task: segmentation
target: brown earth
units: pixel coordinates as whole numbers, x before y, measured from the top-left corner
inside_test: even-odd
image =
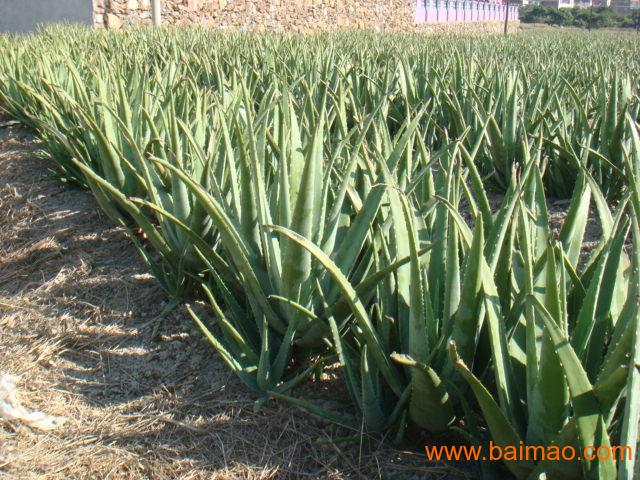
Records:
[[[181,307],[160,318],[168,299],[123,233],[100,215],[90,193],[64,185],[51,176],[42,160],[37,159],[37,146],[31,134],[0,119],[0,373],[20,375],[19,398],[27,408],[69,418],[63,428],[45,433],[13,421],[0,420],[0,479],[123,479],[412,478],[465,478],[463,471],[451,466],[429,464],[420,450],[423,439],[416,439],[404,450],[394,450],[380,440],[340,429],[280,402],[269,402],[259,413],[252,410],[255,398],[236,378],[195,331]],[[322,384],[313,385],[319,401],[336,396]]]

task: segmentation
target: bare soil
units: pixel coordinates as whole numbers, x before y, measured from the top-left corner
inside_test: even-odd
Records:
[[[27,408],[69,418],[62,429],[44,433],[19,423],[0,420],[0,479],[112,479],[431,478],[465,478],[464,470],[451,465],[429,464],[422,453],[423,439],[417,438],[399,451],[376,439],[340,429],[280,402],[271,402],[258,412],[253,412],[255,396],[240,383],[195,330],[181,307],[160,318],[168,299],[122,231],[100,214],[90,194],[53,179],[44,162],[36,157],[37,145],[29,132],[14,126],[0,128],[0,372],[21,376],[19,398]],[[326,386],[316,385],[318,398],[335,396]]]

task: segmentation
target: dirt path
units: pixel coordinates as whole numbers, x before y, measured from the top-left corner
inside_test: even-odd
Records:
[[[196,332],[180,308],[159,323],[158,317],[168,300],[121,231],[99,214],[89,193],[65,186],[50,176],[44,163],[36,158],[36,146],[30,133],[16,127],[0,128],[0,372],[21,376],[19,398],[26,407],[69,418],[63,428],[46,434],[17,423],[0,420],[0,478],[92,479],[339,478],[455,478],[462,473],[449,467],[429,465],[419,453],[401,452],[370,442],[362,448],[358,439],[346,445],[329,440],[352,434],[275,401],[258,413],[253,412],[253,395],[241,385]]]

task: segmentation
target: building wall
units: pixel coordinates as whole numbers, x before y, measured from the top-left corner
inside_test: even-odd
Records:
[[[508,14],[508,21],[516,21],[519,17],[519,7],[515,5],[506,6],[497,2],[490,2],[471,0],[418,0],[415,12],[415,20],[416,24],[452,23],[472,23],[481,22],[504,21]]]
[[[283,30],[297,32],[343,28],[363,28],[381,30],[404,30],[412,27],[414,20],[414,0],[163,0],[163,23],[180,25],[195,24],[256,30],[265,29]],[[96,4],[95,24],[112,28],[117,28],[151,23],[151,11],[150,0],[94,0]]]
[[[619,11],[623,13],[630,13],[635,10],[640,9],[640,2],[637,0],[611,0],[610,4]]]
[[[24,32],[34,30],[38,25],[51,22],[68,22],[86,24],[90,25],[93,21],[93,8],[90,0],[55,0],[55,8],[52,8],[52,0],[0,0],[0,32]]]
[[[540,4],[547,7],[556,8],[560,9],[561,8],[573,8],[575,5],[575,0],[541,0]]]

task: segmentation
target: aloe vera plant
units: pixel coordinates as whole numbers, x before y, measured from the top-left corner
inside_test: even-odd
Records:
[[[479,413],[493,441],[499,445],[566,446],[636,445],[638,440],[638,322],[640,169],[638,129],[640,62],[634,37],[562,33],[549,37],[533,32],[513,38],[426,38],[410,35],[353,33],[307,36],[219,32],[193,29],[114,33],[55,27],[28,37],[0,36],[0,109],[35,131],[58,177],[91,189],[101,209],[126,230],[159,282],[177,302],[186,300],[191,318],[228,365],[261,401],[283,399],[351,428],[389,433],[399,440],[408,424],[433,433],[464,426],[472,436],[483,430],[470,428]],[[577,462],[506,461],[506,468],[517,478],[634,478],[633,460]],[[331,412],[296,394],[295,386],[337,362],[353,407],[352,412]],[[559,227],[548,206],[549,198],[567,198],[566,214]],[[585,239],[596,226],[597,238]]]
[[[633,404],[632,390],[635,371],[625,365],[633,346],[638,319],[637,290],[637,215],[635,207],[631,208],[633,235],[632,260],[625,253],[624,244],[629,232],[626,201],[620,204],[614,216],[608,212],[603,195],[594,182],[579,184],[558,241],[550,237],[543,198],[535,195],[519,200],[514,242],[523,250],[521,267],[512,271],[511,276],[522,305],[518,315],[512,315],[510,330],[499,332],[500,344],[509,345],[508,351],[492,348],[494,371],[499,361],[510,367],[501,374],[496,370],[496,385],[512,383],[511,398],[491,394],[460,356],[454,343],[450,346],[452,359],[476,396],[496,443],[536,445],[578,445],[583,449],[589,447],[610,447],[619,434],[619,427],[612,422],[626,393],[628,406]],[[616,478],[615,459],[591,460],[584,458],[581,462],[526,464],[508,461],[508,467],[517,478],[524,478],[542,473],[573,478]],[[582,244],[585,225],[577,216],[588,207],[591,196],[599,200],[603,236],[582,270],[578,269],[574,246]],[[627,417],[623,422],[637,423],[637,414],[634,420]],[[636,438],[630,443],[624,439],[622,444],[635,446]],[[629,162],[629,177],[633,168]]]

